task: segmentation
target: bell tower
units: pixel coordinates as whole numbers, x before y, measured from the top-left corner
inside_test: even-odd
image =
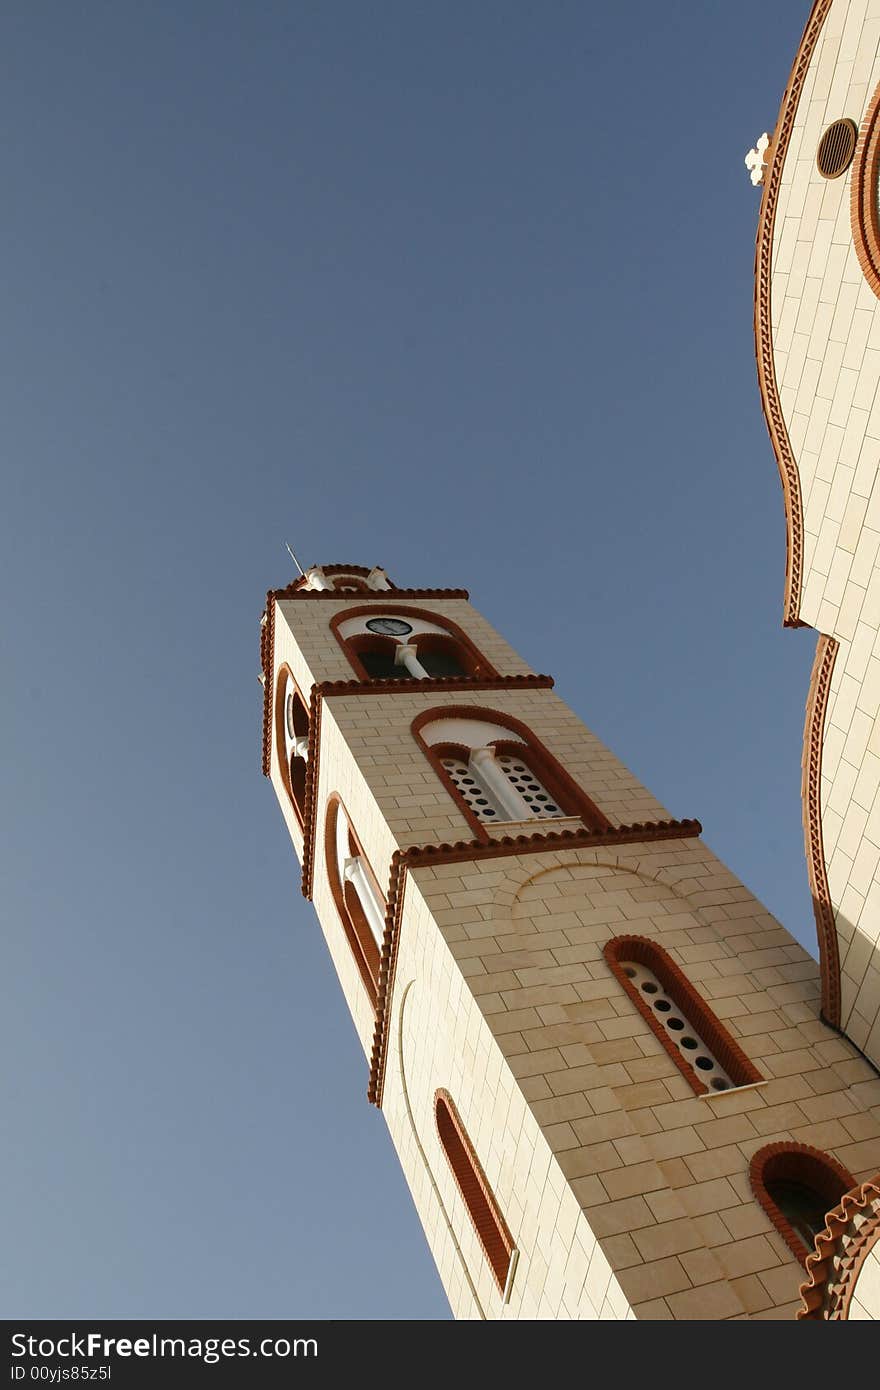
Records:
[[[535,673],[470,603],[465,589],[400,589],[379,568],[325,564],[270,595],[262,622],[263,768],[275,790],[364,1053],[366,1097],[385,1117],[455,1316],[465,1318],[784,1318],[796,1315],[806,1256],[832,1208],[880,1167],[880,1078],[855,1047],[820,1019],[817,964],[703,843],[699,821],[674,818],[558,697],[551,676]]]

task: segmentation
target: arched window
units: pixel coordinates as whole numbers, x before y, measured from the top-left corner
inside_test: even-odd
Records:
[[[325,858],[330,888],[361,977],[374,1006],[377,1000],[380,958],[385,927],[386,904],[374,873],[340,799],[335,795],[329,800],[325,829]]]
[[[600,830],[609,826],[606,818],[521,721],[502,713],[465,707],[424,712],[413,723],[412,728],[432,764],[474,828],[485,838],[485,825],[579,816],[589,828]]]
[[[309,739],[309,711],[288,667],[283,665],[279,671],[276,692],[275,740],[282,780],[290,798],[298,823],[302,827],[304,821],[306,776]]]
[[[828,1214],[856,1184],[855,1178],[830,1155],[805,1144],[791,1142],[768,1144],[754,1154],[750,1163],[749,1176],[754,1194],[793,1253],[802,1263],[813,1249],[815,1237],[825,1229]]]
[[[458,625],[446,618],[419,609],[403,608],[379,608],[374,604],[368,608],[357,608],[336,614],[331,621],[331,627],[359,679],[432,679],[456,677],[491,678],[498,675]]]
[[[640,936],[622,936],[609,940],[603,953],[612,971],[696,1093],[717,1092],[755,1083],[763,1078],[665,950],[655,942]]]
[[[511,1273],[511,1262],[515,1247],[513,1239],[492,1192],[451,1096],[442,1088],[435,1093],[435,1119],[439,1140],[499,1289],[505,1293]]]

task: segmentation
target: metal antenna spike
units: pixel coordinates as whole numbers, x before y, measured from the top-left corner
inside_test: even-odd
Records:
[[[294,552],[289,544],[285,542],[285,547],[296,566],[301,576],[305,577],[305,572],[301,566]]]

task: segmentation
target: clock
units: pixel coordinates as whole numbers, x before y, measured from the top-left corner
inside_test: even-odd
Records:
[[[404,636],[412,633],[413,629],[409,623],[397,618],[376,618],[367,621],[366,626],[372,633],[394,636]]]

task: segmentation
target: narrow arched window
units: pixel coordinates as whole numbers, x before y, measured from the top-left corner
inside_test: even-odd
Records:
[[[288,667],[282,666],[279,672],[276,694],[276,744],[282,781],[289,796],[300,828],[304,823],[310,716],[302,695]]]
[[[505,1292],[511,1272],[511,1263],[515,1248],[513,1239],[494,1196],[452,1099],[447,1090],[439,1089],[435,1095],[435,1119],[439,1140],[499,1289]]]
[[[802,1263],[812,1251],[815,1239],[825,1228],[828,1214],[856,1184],[856,1179],[833,1157],[811,1146],[792,1142],[770,1144],[758,1150],[751,1159],[749,1177],[754,1194],[789,1247]]]
[[[426,711],[413,722],[413,731],[442,780],[478,833],[486,824],[578,817],[591,829],[605,829],[610,823],[524,724],[503,713],[471,708]]]
[[[609,940],[603,953],[612,971],[696,1093],[719,1092],[758,1082],[763,1078],[742,1050],[665,950],[655,942],[640,936],[623,936]]]
[[[371,866],[340,799],[334,795],[329,801],[325,829],[325,857],[329,885],[347,938],[363,982],[374,1006],[377,998],[380,960],[385,927],[386,903]]]
[[[331,621],[331,626],[359,679],[398,679],[491,678],[498,674],[462,630],[449,619],[419,609],[403,608],[379,609],[374,605],[368,608],[339,613]]]

